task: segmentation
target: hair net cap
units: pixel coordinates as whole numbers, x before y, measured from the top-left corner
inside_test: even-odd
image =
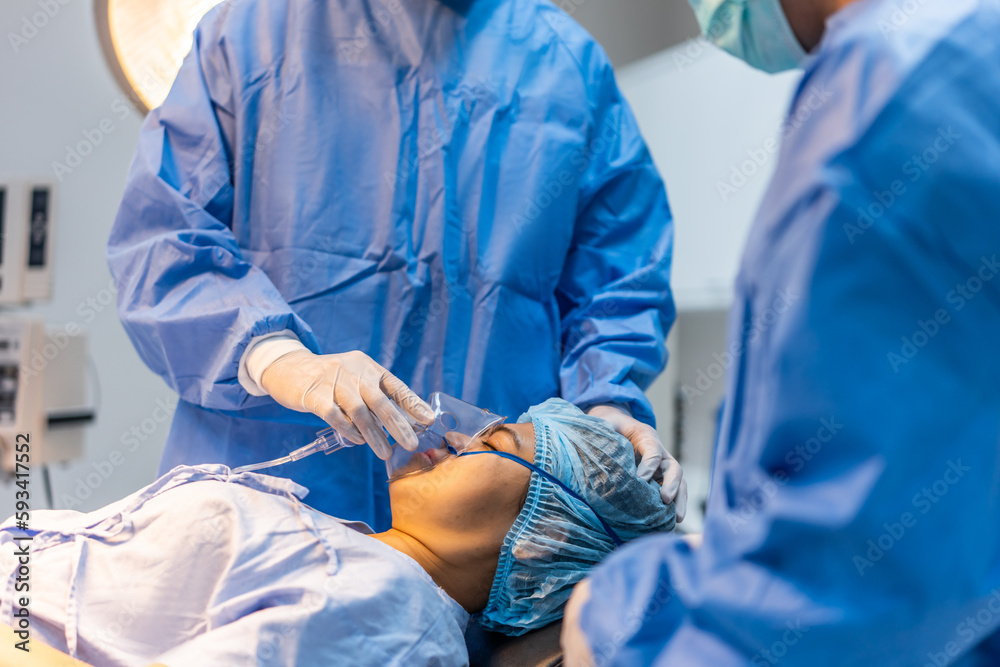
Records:
[[[503,542],[490,597],[478,620],[485,628],[511,635],[519,635],[558,620],[575,584],[616,547],[591,510],[538,473],[532,473],[525,504]],[[624,542],[652,532],[671,531],[675,524],[674,506],[662,503],[657,484],[637,478],[634,449],[629,441],[615,432],[605,420],[589,416],[570,403],[554,398],[530,409],[517,422],[532,422],[536,433],[534,464],[556,477],[592,505]]]

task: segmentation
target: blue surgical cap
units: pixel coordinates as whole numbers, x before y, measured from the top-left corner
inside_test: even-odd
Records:
[[[591,509],[539,474],[532,473],[526,501],[503,543],[488,603],[477,619],[485,628],[513,636],[544,626],[560,618],[574,585],[616,547]],[[629,441],[615,432],[606,421],[584,414],[579,408],[561,399],[552,399],[532,408],[518,419],[518,423],[532,422],[535,430],[535,465],[553,475],[586,500],[599,513],[624,542],[649,533],[673,530],[675,523],[674,506],[662,502],[657,484],[637,478],[634,449]]]

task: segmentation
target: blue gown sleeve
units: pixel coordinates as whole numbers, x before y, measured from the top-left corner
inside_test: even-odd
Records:
[[[1000,381],[1000,357],[995,350],[1000,319],[1000,204],[994,191],[1000,160],[996,120],[1000,76],[983,64],[996,62],[1000,47],[986,37],[1000,22],[975,20],[946,42],[911,72],[904,63],[847,48],[824,54],[803,82],[790,118],[809,118],[787,137],[778,169],[748,243],[729,328],[735,358],[707,510],[703,546],[695,550],[676,536],[646,538],[616,553],[593,573],[591,597],[580,618],[598,665],[825,666],[885,667],[946,664],[990,654],[1000,621]],[[922,29],[934,30],[947,22],[929,14]],[[911,40],[904,53],[919,53]]]
[[[662,371],[668,359],[664,340],[676,316],[669,280],[674,228],[665,189],[628,104],[623,100],[606,57],[596,45],[592,53],[596,71],[590,74],[594,120],[587,147],[574,161],[587,162],[579,209],[570,251],[557,290],[562,319],[562,358],[560,374],[562,397],[582,407],[605,403],[626,405],[639,420],[652,425],[656,419],[643,391]]]
[[[238,409],[272,400],[267,397],[251,397],[237,381],[239,358],[252,337],[287,329],[296,334],[309,349],[319,350],[310,327],[296,315],[265,273],[244,259],[233,232],[234,192],[231,165],[243,157],[234,145],[237,83],[229,69],[223,43],[216,33],[223,13],[219,8],[208,15],[195,32],[193,44],[163,105],[151,112],[145,121],[108,245],[108,262],[119,287],[118,306],[122,323],[143,361],[186,401],[213,409]]]

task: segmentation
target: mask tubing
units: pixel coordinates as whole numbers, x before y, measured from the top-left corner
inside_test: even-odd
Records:
[[[292,461],[293,459],[289,456],[260,463],[246,465],[233,469],[232,473],[237,474],[265,469],[278,466]]]

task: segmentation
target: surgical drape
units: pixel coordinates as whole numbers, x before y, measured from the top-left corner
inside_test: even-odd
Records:
[[[324,515],[301,501],[307,490],[290,480],[255,474],[233,474],[223,465],[178,468],[128,497],[89,513],[44,510],[33,512],[30,530],[18,529],[13,517],[0,524],[0,623],[16,625],[19,562],[14,545],[31,544],[31,637],[90,664],[111,667],[134,665],[256,665],[260,667],[304,667],[392,665],[468,666],[464,634],[470,615],[438,585],[415,560],[371,537],[369,527]]]

